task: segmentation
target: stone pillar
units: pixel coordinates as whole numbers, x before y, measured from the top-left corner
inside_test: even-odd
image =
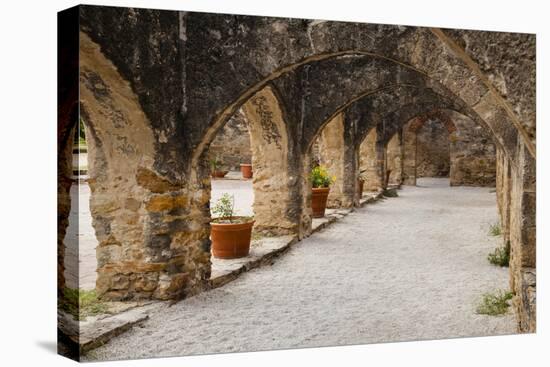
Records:
[[[383,142],[378,141],[378,135],[376,130],[374,127],[367,135],[360,145],[359,152],[360,165],[359,166],[365,181],[364,186],[364,191],[376,191],[383,188],[385,179],[383,175],[385,163],[385,148]]]
[[[519,140],[517,149],[518,155],[515,165],[511,165],[512,169],[511,177],[510,212],[510,240],[511,250],[510,265],[511,285],[515,295],[514,304],[518,318],[518,330],[524,332],[534,332],[536,328],[536,219],[536,162],[527,150],[523,142]]]
[[[402,131],[403,137],[402,136],[403,146],[403,184],[407,185],[416,186],[416,149],[417,139],[416,132],[413,130],[412,125],[414,121],[410,121],[404,126]]]
[[[496,190],[497,204],[499,212],[499,217],[503,235],[503,241],[505,245],[510,239],[510,214],[511,172],[510,162],[509,162],[501,148],[497,148],[496,153]],[[513,284],[511,284],[511,289],[514,289]]]
[[[389,141],[386,149],[387,161],[387,168],[390,172],[389,180],[388,184],[395,185],[401,185],[403,181],[403,159],[402,134],[399,130]]]
[[[255,216],[255,231],[277,234],[293,234],[299,232],[299,224],[291,214],[293,211],[292,206],[298,205],[293,197],[288,183],[296,177],[296,173],[291,172],[289,166],[289,141],[286,130],[286,125],[278,102],[270,87],[266,87],[257,93],[243,106],[249,125],[250,138],[252,154],[254,201],[253,207]],[[296,154],[297,150],[292,148],[291,154]]]
[[[98,244],[96,251],[98,265],[96,291],[103,298],[115,300],[141,299],[146,298],[169,299],[177,298],[197,292],[206,284],[210,276],[209,205],[209,167],[206,156],[200,167],[194,167],[195,175],[190,174],[186,168],[169,179],[157,169],[159,162],[183,160],[174,150],[161,149],[161,142],[167,140],[165,131],[155,129],[144,112],[137,96],[115,67],[102,53],[98,45],[92,42],[84,33],[80,35],[80,92],[81,110],[87,125],[88,157],[91,195],[90,206]]]
[[[356,168],[355,150],[352,143],[353,138],[350,134],[346,134],[344,127],[344,114],[340,113],[327,123],[320,133],[319,142],[319,147],[320,163],[326,167],[329,173],[336,178],[335,182],[332,184],[327,203],[327,206],[331,208],[353,207],[355,199],[355,183],[354,179],[357,175]]]

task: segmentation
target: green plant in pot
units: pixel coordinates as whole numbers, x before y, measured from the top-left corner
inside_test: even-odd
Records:
[[[223,178],[228,172],[227,170],[223,170],[223,163],[220,158],[216,156],[209,161],[211,169],[211,176],[215,178]]]
[[[211,210],[215,216],[210,223],[211,227],[211,240],[212,244],[211,249],[213,256],[223,259],[228,259],[244,257],[249,254],[251,238],[251,234],[254,222],[253,217],[239,216],[235,216],[234,201],[234,196],[224,193]]]
[[[328,173],[327,169],[323,166],[320,165],[313,168],[310,175],[311,180],[312,184],[312,200],[311,198],[312,216],[315,218],[319,218],[324,216],[327,202],[328,195],[330,191],[330,185],[334,182],[336,178]]]

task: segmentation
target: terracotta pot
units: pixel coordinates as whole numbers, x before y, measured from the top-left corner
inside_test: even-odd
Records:
[[[227,171],[212,171],[211,174],[212,177],[215,178],[221,178],[225,177],[225,175],[229,172]]]
[[[214,257],[222,259],[230,259],[244,257],[249,254],[251,238],[251,234],[254,221],[243,223],[210,223],[211,229],[211,243],[212,241],[211,251]]]
[[[358,190],[359,198],[362,198],[363,191],[364,185],[364,180],[358,179]]]
[[[252,166],[251,164],[240,164],[241,174],[242,172],[242,177],[246,179],[249,179],[253,177]]]
[[[312,216],[315,218],[319,218],[324,216],[327,202],[328,195],[331,188],[312,188],[312,196],[311,200]]]

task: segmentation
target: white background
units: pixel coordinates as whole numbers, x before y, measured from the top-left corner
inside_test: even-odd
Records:
[[[78,3],[74,1],[5,1],[0,12],[0,253],[0,364],[4,366],[63,366],[75,363],[55,354],[56,326],[56,12]],[[548,280],[549,252],[544,248],[548,241],[548,214],[548,173],[540,163],[548,161],[548,129],[545,122],[549,115],[549,49],[550,29],[545,1],[478,1],[337,0],[333,1],[303,0],[244,1],[239,0],[119,1],[96,1],[94,4],[128,6],[337,20],[537,33],[537,105],[538,137],[537,141],[538,181],[538,334],[532,335],[508,336],[311,349],[114,362],[106,362],[104,366],[245,366],[317,365],[324,366],[354,365],[489,366],[537,366],[550,364]]]

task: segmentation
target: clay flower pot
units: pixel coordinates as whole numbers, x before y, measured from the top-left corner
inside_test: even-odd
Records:
[[[319,218],[324,216],[327,202],[328,195],[331,188],[312,188],[312,196],[311,200],[312,216],[315,218]]]
[[[211,222],[211,243],[212,241],[211,251],[214,257],[222,259],[230,259],[244,257],[249,254],[251,238],[251,234],[254,221],[252,220],[242,223],[221,223]],[[238,219],[240,217],[234,217],[234,219]]]
[[[242,172],[242,177],[246,179],[249,179],[253,177],[252,166],[251,164],[240,164],[241,174]]]
[[[229,172],[227,171],[212,171],[211,173],[211,177],[216,178],[221,178],[225,177],[225,175]]]
[[[358,190],[359,198],[362,198],[364,185],[364,180],[360,179],[358,179]]]

